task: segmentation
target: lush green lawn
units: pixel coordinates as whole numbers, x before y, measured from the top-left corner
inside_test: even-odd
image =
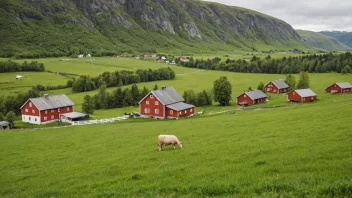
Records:
[[[95,125],[46,130],[10,131],[0,133],[0,193],[2,197],[140,197],[186,197],[205,196],[228,197],[237,195],[241,197],[275,197],[279,195],[286,197],[352,197],[352,134],[351,127],[352,99],[342,101],[301,105],[260,111],[240,111],[233,114],[229,113],[216,116],[203,116],[181,120],[159,121],[154,120],[126,121],[103,125]],[[167,147],[163,152],[157,152],[157,138],[158,134],[175,134],[183,143],[183,149],[174,151]]]

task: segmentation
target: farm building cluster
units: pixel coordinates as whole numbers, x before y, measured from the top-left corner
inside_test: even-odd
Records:
[[[21,106],[22,121],[27,123],[38,124],[45,124],[55,122],[70,122],[88,118],[88,114],[78,112],[74,112],[74,103],[66,94],[56,95],[50,95],[46,94],[42,97],[34,98],[30,98]],[[148,93],[139,103],[139,116],[145,118],[152,118],[163,119],[167,118],[176,119],[184,117],[193,116],[196,112],[196,108],[194,105],[185,103],[184,98],[172,87],[163,86],[158,90],[154,90]],[[276,80],[268,83],[264,88],[266,93],[281,94],[287,94],[287,101],[302,102],[309,102],[317,100],[317,94],[310,89],[299,89],[288,92],[289,86],[282,80]],[[258,104],[267,102],[268,95],[260,90],[241,93],[237,98],[237,104],[244,106]],[[335,83],[327,87],[324,91],[331,93],[352,93],[352,85],[346,81],[341,83]],[[1,125],[2,129],[10,129],[12,126],[4,122]]]
[[[266,93],[281,94],[287,94],[287,101],[298,102],[311,102],[317,100],[317,94],[310,89],[298,89],[288,92],[289,87],[284,80],[274,80],[276,81],[271,81],[267,84],[264,87]],[[244,106],[258,104],[267,102],[267,96],[264,92],[260,90],[252,91],[242,93],[237,98],[237,104]],[[341,83],[335,83],[326,88],[325,91],[331,93],[352,93],[352,85],[346,81]]]

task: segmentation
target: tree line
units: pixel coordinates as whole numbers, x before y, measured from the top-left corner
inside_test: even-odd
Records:
[[[172,69],[168,67],[169,68],[160,68],[156,70],[150,70],[152,69],[145,70],[139,69],[134,72],[125,70],[112,72],[106,72],[96,77],[92,77],[84,75],[79,77],[78,79],[72,79],[67,82],[67,87],[72,87],[72,92],[84,92],[94,90],[101,87],[104,83],[106,87],[113,87],[120,86],[142,82],[147,82],[163,80],[170,80],[175,79],[175,73]]]
[[[301,71],[306,71],[312,73],[323,73],[328,72],[347,73],[351,73],[352,71],[351,67],[352,63],[352,54],[349,52],[339,54],[335,54],[331,53],[320,55],[310,55],[294,57],[284,57],[280,59],[274,59],[269,55],[263,59],[254,56],[248,61],[241,59],[236,60],[227,58],[227,59],[221,62],[221,58],[216,57],[212,59],[197,59],[195,60],[191,57],[189,62],[183,62],[176,59],[176,64],[186,67],[204,69],[229,71],[233,72],[254,73],[286,74],[294,73],[298,73]]]
[[[14,72],[21,71],[44,71],[45,69],[44,64],[36,61],[33,61],[29,62],[25,61],[21,64],[13,61],[11,59],[9,60],[0,62],[0,73]]]

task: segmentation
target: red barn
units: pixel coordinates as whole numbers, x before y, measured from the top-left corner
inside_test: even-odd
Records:
[[[289,87],[284,81],[285,80],[275,80],[270,82],[266,85],[265,86],[265,91],[268,93],[277,93],[275,94],[285,93],[287,92]]]
[[[346,82],[341,82],[343,83],[336,83],[332,85],[325,89],[327,91],[325,92],[334,93],[351,93],[352,91],[352,85],[350,83]]]
[[[237,97],[237,104],[240,105],[249,105],[261,103],[265,103],[267,100],[267,95],[263,92],[261,90],[258,90],[254,91],[246,92],[242,94]]]
[[[193,105],[187,104],[183,102],[184,100],[176,91],[173,87],[167,88],[164,86],[159,90],[152,91],[143,98],[139,103],[140,110],[139,110],[141,117],[150,117],[163,119],[166,118],[175,118],[184,117],[195,113],[195,106]]]
[[[301,89],[297,90],[294,90],[288,93],[288,101],[301,102],[311,102],[317,100],[317,94],[316,94],[310,89]]]
[[[25,122],[35,124],[45,124],[54,122],[59,121],[61,115],[72,112],[74,108],[74,104],[65,94],[59,95],[50,96],[47,94],[42,97],[28,99],[21,107],[22,121]]]

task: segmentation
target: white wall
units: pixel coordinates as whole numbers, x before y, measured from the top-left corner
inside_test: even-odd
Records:
[[[22,115],[22,121],[28,123],[37,124],[41,124],[40,121],[40,117],[38,116]]]

